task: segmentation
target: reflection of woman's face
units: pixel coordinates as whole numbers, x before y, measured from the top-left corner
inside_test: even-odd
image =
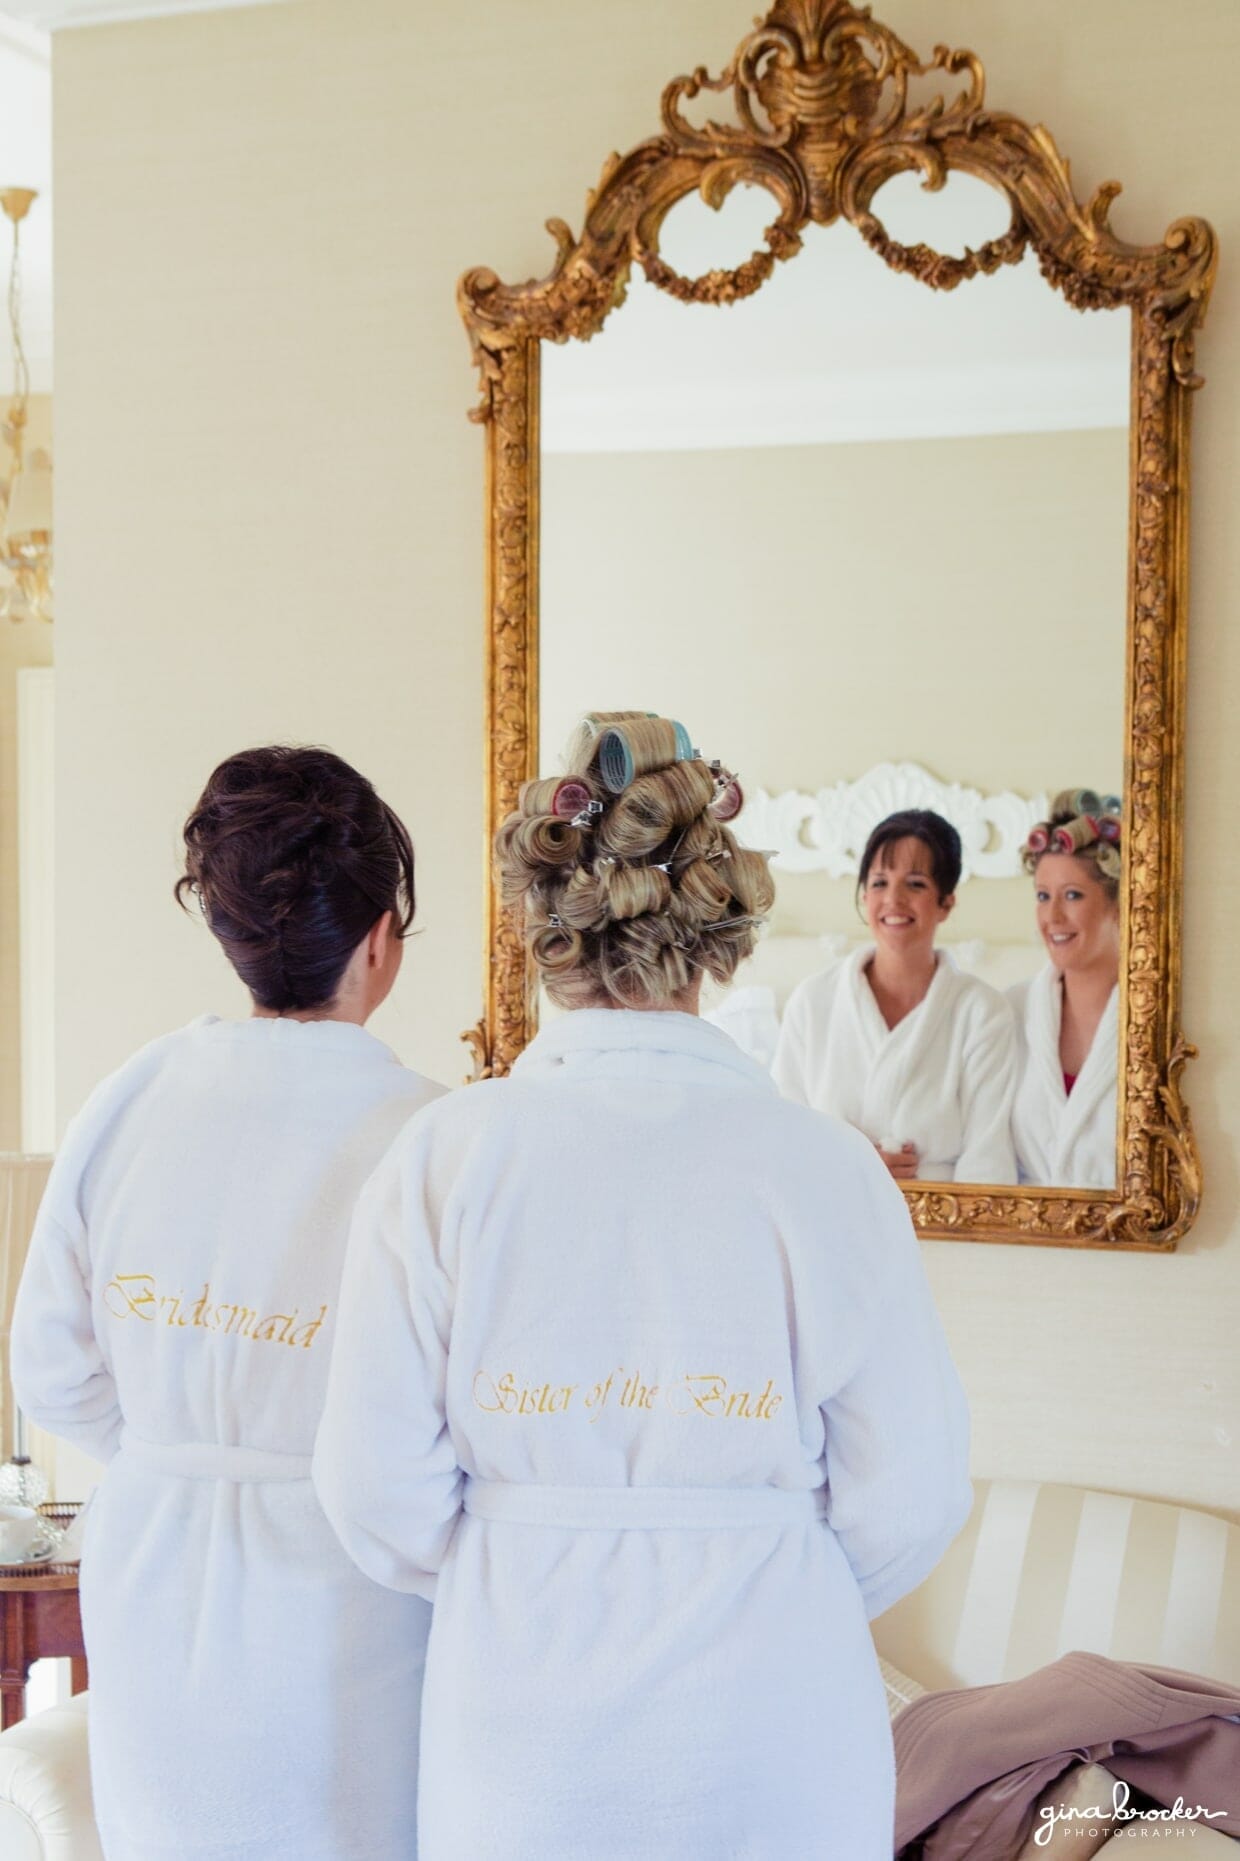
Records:
[[[1047,853],[1039,859],[1035,874],[1036,922],[1052,962],[1058,970],[1079,972],[1099,964],[1118,965],[1119,945],[1119,902],[1111,900],[1089,863],[1069,854]]]
[[[908,835],[881,848],[867,876],[862,898],[867,925],[878,946],[894,953],[922,955],[932,947],[937,926],[947,918],[953,902],[951,898],[941,901],[932,872],[930,852],[920,839]]]

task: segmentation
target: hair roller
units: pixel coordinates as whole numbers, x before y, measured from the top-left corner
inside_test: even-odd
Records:
[[[719,820],[709,808],[689,823],[677,841],[672,859],[674,868],[684,868],[700,859],[716,861],[728,857],[726,843],[728,838]]]
[[[611,793],[619,794],[641,775],[693,757],[692,745],[684,726],[670,719],[651,716],[612,726],[599,739],[596,754],[598,773]]]
[[[683,762],[640,776],[607,808],[598,826],[598,845],[600,852],[634,860],[651,858],[674,835],[704,815],[715,788],[706,766],[698,762]]]
[[[775,899],[775,884],[770,871],[769,856],[756,850],[734,847],[732,860],[727,870],[733,893],[747,913],[763,916],[770,911]]]
[[[1098,793],[1085,787],[1060,791],[1052,802],[1051,815],[1073,818],[1084,816],[1095,816],[1102,811],[1102,803]]]
[[[600,736],[611,726],[651,717],[656,714],[643,711],[627,711],[595,712],[586,714],[574,730],[565,751],[564,766],[571,774],[583,774],[593,762]]]
[[[1108,816],[1122,816],[1122,798],[1117,795],[1103,795],[1101,799],[1101,812]]]
[[[563,923],[553,925],[544,923],[527,925],[530,952],[539,969],[549,977],[574,969],[580,963],[583,944],[581,934]]]
[[[601,882],[601,874],[593,874],[583,868],[578,868],[569,877],[560,894],[557,910],[565,925],[577,931],[601,932],[611,920],[612,914],[604,886]]]
[[[664,911],[671,897],[671,882],[668,873],[660,867],[633,867],[615,863],[602,866],[597,876],[600,894],[605,900],[612,919],[617,921],[630,920]]]
[[[582,781],[572,778],[544,778],[523,784],[519,792],[519,810],[526,816],[549,814],[569,821],[587,807],[592,798],[589,788]]]
[[[1034,855],[1044,853],[1050,846],[1053,829],[1048,823],[1041,823],[1033,828],[1030,832],[1025,843],[1025,851]]]
[[[1054,828],[1051,835],[1051,847],[1056,853],[1073,854],[1097,842],[1100,837],[1095,819],[1083,814],[1070,821]]]
[[[1096,822],[1099,838],[1103,841],[1113,846],[1119,846],[1122,838],[1122,823],[1116,812],[1109,812],[1100,817]]]
[[[530,863],[558,866],[568,863],[577,856],[580,846],[580,832],[566,821],[545,814],[538,817],[520,819],[515,826],[510,843],[513,853]]]
[[[733,900],[731,875],[727,867],[713,864],[699,857],[680,876],[676,890],[677,915],[696,928],[702,924],[727,915]]]
[[[721,822],[728,823],[736,819],[743,809],[744,803],[743,791],[739,782],[735,777],[730,777],[723,782],[710,806],[711,813]]]

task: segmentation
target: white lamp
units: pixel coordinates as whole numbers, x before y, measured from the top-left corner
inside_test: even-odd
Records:
[[[0,1410],[6,1414],[12,1458],[0,1465],[0,1503],[37,1506],[47,1498],[48,1484],[45,1473],[33,1463],[26,1449],[25,1423],[13,1395],[10,1380],[10,1333],[17,1290],[52,1161],[52,1157],[0,1153],[0,1382]]]

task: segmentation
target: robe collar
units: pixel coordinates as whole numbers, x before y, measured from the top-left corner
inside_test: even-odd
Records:
[[[601,1073],[689,1076],[711,1079],[777,1095],[777,1086],[768,1071],[742,1051],[727,1033],[696,1015],[672,1011],[581,1009],[564,1012],[545,1026],[513,1064],[513,1075],[543,1078],[569,1067]]]
[[[210,1039],[231,1039],[244,1043],[251,1051],[286,1052],[296,1056],[316,1051],[330,1052],[343,1059],[356,1059],[400,1065],[397,1054],[357,1023],[326,1019],[303,1021],[287,1017],[254,1016],[243,1020],[230,1020],[207,1014],[190,1024],[192,1028]]]
[[[866,974],[866,966],[876,954],[876,945],[868,942],[846,959],[851,984],[849,993],[857,1016],[875,1052],[901,1053],[911,1040],[923,1037],[929,1039],[955,993],[955,983],[960,973],[951,955],[943,949],[935,949],[935,972],[922,1000],[892,1028],[888,1027]]]

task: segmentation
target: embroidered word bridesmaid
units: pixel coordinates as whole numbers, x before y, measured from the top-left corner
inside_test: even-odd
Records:
[[[774,897],[764,856],[741,850],[726,826],[740,799],[729,772],[702,760],[672,721],[626,712],[591,719],[563,778],[529,783],[498,837],[498,871],[548,995],[568,1012],[546,1024],[506,1079],[475,1085],[416,1116],[366,1189],[356,1217],[315,1473],[325,1508],[357,1563],[384,1585],[437,1598],[426,1680],[419,1833],[422,1861],[707,1861],[825,1856],[890,1861],[893,1760],[884,1697],[867,1623],[927,1574],[968,1513],[965,1405],[932,1304],[904,1200],[869,1143],[848,1126],[781,1099],[768,1073],[696,1013],[703,974],[728,982]]]
[[[1086,790],[1066,790],[1055,798],[1050,819],[1033,829],[1022,857],[1034,879],[1037,923],[1049,960],[1037,977],[1010,992],[1021,1036],[1021,1072],[1013,1115],[1013,1131],[1021,1179],[1046,1186],[1114,1188],[1116,1180],[1121,858],[1119,800]]]
[[[1010,1124],[1017,1073],[1017,1040],[1011,1010],[1001,995],[978,978],[960,972],[948,954],[935,948],[935,934],[953,910],[962,861],[957,829],[934,811],[910,809],[885,818],[870,834],[861,859],[857,894],[873,941],[841,962],[800,984],[788,1000],[772,1069],[784,1095],[846,1119],[871,1138],[895,1178],[1010,1184],[1017,1179]]]
[[[217,767],[186,826],[187,864],[177,895],[190,891],[254,1001],[249,1020],[203,1019],[146,1047],[97,1089],[68,1129],[51,1177],[17,1304],[12,1355],[19,1402],[32,1420],[109,1464],[89,1518],[80,1589],[91,1678],[90,1743],[97,1822],[109,1861],[409,1861],[414,1851],[421,1671],[430,1616],[425,1602],[376,1589],[343,1554],[314,1497],[309,1461],[325,1387],[349,1220],[361,1185],[405,1120],[441,1090],[403,1067],[363,1026],[394,984],[414,907],[412,846],[404,826],[363,777],[323,749],[264,748],[237,755]]]

